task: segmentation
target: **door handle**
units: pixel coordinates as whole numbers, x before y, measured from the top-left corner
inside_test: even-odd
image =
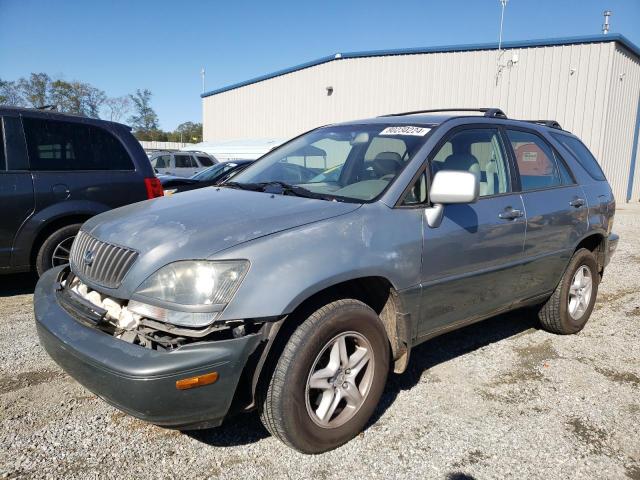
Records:
[[[511,209],[510,207],[509,207],[502,212],[497,216],[501,219],[508,220],[513,220],[517,218],[519,218],[523,216],[523,212],[520,210],[515,209]]]
[[[569,205],[576,208],[579,208],[585,205],[585,200],[581,198],[577,198],[569,202]]]

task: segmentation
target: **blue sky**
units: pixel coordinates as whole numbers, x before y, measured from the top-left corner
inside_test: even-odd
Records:
[[[125,95],[139,88],[149,88],[154,94],[153,105],[159,116],[162,129],[172,129],[183,121],[201,121],[201,90],[200,67],[206,67],[206,90],[212,89],[337,52],[497,41],[500,5],[498,0],[402,0],[245,1],[163,0],[135,1],[113,0],[91,1],[0,0],[0,78],[13,79],[40,71],[67,79],[90,82],[113,96]],[[611,32],[621,33],[640,45],[640,0],[509,0],[505,17],[504,40],[517,40],[595,34],[600,33],[603,9],[613,10]]]

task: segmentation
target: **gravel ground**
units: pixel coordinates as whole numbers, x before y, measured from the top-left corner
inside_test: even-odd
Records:
[[[222,478],[344,478],[345,474],[365,478],[545,478],[640,478],[640,205],[623,205],[616,216],[615,229],[621,236],[619,249],[605,276],[591,321],[578,336],[556,336],[538,329],[530,313],[514,312],[426,342],[413,352],[409,371],[391,377],[381,405],[368,428],[357,438],[337,450],[318,456],[306,456],[292,451],[268,435],[254,414],[237,417],[218,429],[185,434],[149,425],[122,414],[76,384],[49,359],[38,343],[32,313],[33,279],[23,276],[0,277],[0,476],[16,477],[115,478],[203,477]]]

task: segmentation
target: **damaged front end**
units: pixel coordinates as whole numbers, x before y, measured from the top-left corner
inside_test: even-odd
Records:
[[[259,332],[265,321],[264,319],[255,321],[237,320],[214,323],[202,328],[188,328],[161,322],[143,315],[130,308],[132,303],[128,300],[114,298],[92,289],[70,270],[65,268],[59,275],[56,290],[60,305],[79,321],[123,341],[152,350],[169,351],[190,343],[232,339]]]

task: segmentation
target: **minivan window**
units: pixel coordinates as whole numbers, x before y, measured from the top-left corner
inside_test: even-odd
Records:
[[[538,136],[532,133],[516,130],[507,130],[507,135],[515,153],[517,167],[520,175],[522,191],[534,190],[562,185],[562,181],[558,169],[553,153],[545,141]]]
[[[46,120],[34,118],[23,118],[23,122],[31,170],[49,171],[66,170],[133,170],[134,166],[131,159],[121,143],[112,134],[101,128],[94,126],[80,123]]]
[[[454,133],[437,152],[431,160],[431,170],[434,175],[441,170],[447,170],[468,171],[476,174],[480,182],[480,196],[489,196],[509,192],[509,178],[508,169],[497,129],[483,129],[465,129]]]
[[[197,158],[201,166],[209,167],[213,165],[214,164],[212,160],[208,157],[204,156],[198,156]]]
[[[566,148],[570,152],[593,179],[602,181],[607,180],[596,159],[582,142],[576,138],[565,135],[552,133],[552,136]]]
[[[174,155],[175,165],[176,168],[194,168],[196,167],[195,163],[190,155]]]

